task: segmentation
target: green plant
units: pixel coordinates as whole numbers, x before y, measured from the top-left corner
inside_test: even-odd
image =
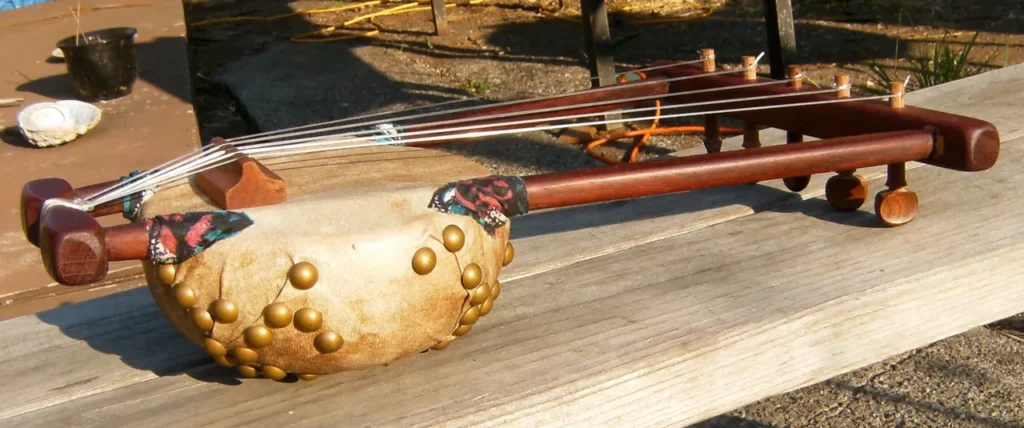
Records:
[[[463,87],[464,90],[471,93],[475,95],[482,95],[490,90],[490,84],[488,80],[478,81],[474,79],[470,79]]]
[[[969,56],[975,44],[979,34],[976,32],[972,38],[962,50],[955,51],[944,35],[941,42],[935,43],[931,51],[926,56],[908,57],[910,75],[918,88],[924,88],[950,82],[980,73],[979,67],[972,67],[969,62]],[[869,71],[878,82],[884,84],[883,88],[866,88],[869,92],[882,93],[887,91],[889,83],[902,80],[895,75],[895,67],[891,72],[877,62],[872,61],[869,67]]]

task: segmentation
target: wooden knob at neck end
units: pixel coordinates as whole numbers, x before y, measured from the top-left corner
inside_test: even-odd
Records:
[[[32,245],[39,247],[39,237],[40,211],[47,200],[54,199],[70,199],[94,194],[116,184],[116,180],[96,184],[76,189],[71,186],[67,181],[59,178],[45,178],[27,182],[23,187],[20,200],[20,213],[22,228],[26,238]],[[96,206],[89,214],[94,217],[99,217],[114,214],[120,214],[123,210],[123,205],[121,199]]]
[[[144,224],[130,224],[106,228],[102,227],[90,213],[70,207],[55,206],[48,209],[39,222],[39,246],[44,266],[47,272],[54,280],[63,285],[81,285],[93,283],[103,280],[107,274],[110,261],[129,260],[141,260],[147,258],[148,235]]]
[[[28,182],[23,187],[20,200],[20,213],[22,228],[27,240],[35,246],[39,247],[39,230],[40,212],[44,203],[51,199],[67,199],[73,197],[74,189],[67,181],[57,178],[46,178]]]

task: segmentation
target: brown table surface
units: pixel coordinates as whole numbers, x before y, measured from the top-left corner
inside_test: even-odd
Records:
[[[0,221],[0,318],[4,319],[102,295],[133,285],[117,280],[137,270],[137,263],[119,263],[111,266],[110,282],[87,288],[61,287],[48,277],[42,267],[38,251],[24,239],[19,218],[19,195],[25,181],[46,177],[62,177],[77,187],[118,178],[133,170],[152,167],[199,146],[199,134],[191,100],[183,9],[179,0],[122,1],[100,0],[81,0],[81,28],[82,32],[112,27],[130,26],[138,29],[137,41],[139,77],[132,94],[115,101],[92,103],[103,110],[103,120],[91,132],[64,146],[45,149],[31,148],[17,132],[10,131],[3,134],[0,146],[0,198],[6,207]],[[78,0],[57,0],[50,3],[0,13],[0,98],[25,98],[24,102],[14,107],[0,107],[0,128],[15,127],[18,112],[31,103],[78,98],[66,75],[65,63],[47,60],[57,41],[75,33],[75,20],[70,14],[70,7],[77,7]],[[124,222],[118,215],[101,220],[106,225]],[[94,6],[135,5],[111,9],[91,10]]]

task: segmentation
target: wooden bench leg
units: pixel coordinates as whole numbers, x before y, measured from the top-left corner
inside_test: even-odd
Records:
[[[796,43],[791,0],[764,0],[764,10],[766,26],[769,59],[772,79],[781,79],[785,77],[790,58],[796,54]]]
[[[611,38],[606,6],[604,0],[581,0],[581,8],[583,21],[585,49],[592,79],[591,83],[592,87],[615,85],[615,67],[612,52]],[[608,130],[618,129],[624,127],[620,122],[603,126]],[[616,120],[622,117],[618,114],[612,113],[605,115],[607,120]]]
[[[435,35],[442,36],[449,34],[449,29],[446,15],[445,4],[445,0],[431,0],[431,4],[435,29]]]

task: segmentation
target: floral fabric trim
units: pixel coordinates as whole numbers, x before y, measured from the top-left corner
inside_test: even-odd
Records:
[[[505,225],[511,217],[526,214],[529,208],[528,197],[525,183],[520,177],[510,176],[490,176],[451,183],[435,191],[428,208],[434,208],[441,212],[472,216],[488,233],[493,237],[497,229]]]
[[[211,211],[159,216],[145,220],[149,238],[149,259],[156,264],[174,264],[183,262],[205,250],[218,241],[233,236],[254,223],[245,213],[226,211]]]

